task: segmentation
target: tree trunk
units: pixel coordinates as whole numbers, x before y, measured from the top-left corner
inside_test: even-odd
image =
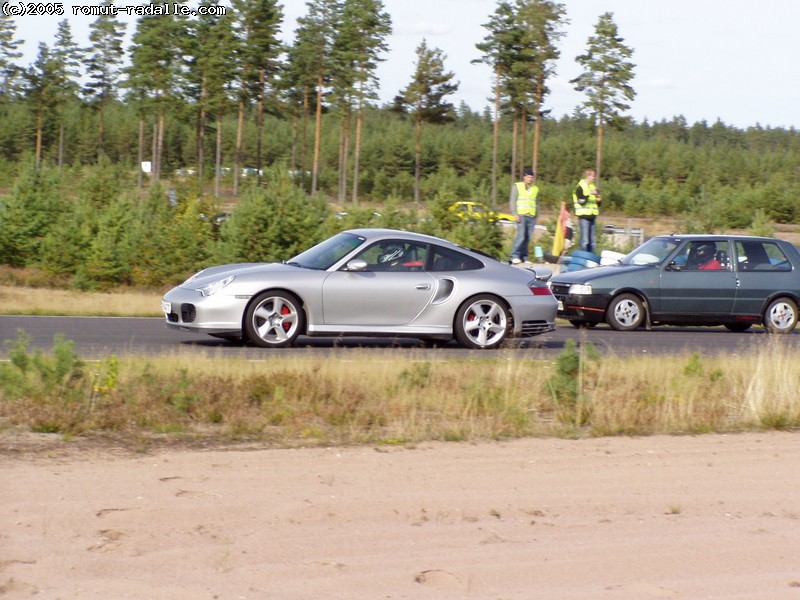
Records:
[[[263,69],[260,70],[259,79],[260,83],[258,100],[257,101],[257,130],[256,153],[256,180],[259,185],[261,181],[262,163],[263,124],[264,118],[264,104],[265,74]]]
[[[151,151],[151,169],[150,171],[151,183],[154,181],[157,167],[158,149],[158,115],[154,120],[152,128]]]
[[[520,115],[520,129],[519,136],[520,140],[519,153],[520,160],[519,163],[518,180],[522,180],[522,174],[525,167],[526,144],[527,130],[527,117],[528,115],[527,108],[523,106]]]
[[[349,152],[351,133],[351,116],[349,106],[343,110],[341,122],[340,158],[339,165],[339,191],[338,200],[340,204],[345,204],[347,196],[347,180],[349,169]]]
[[[317,193],[319,167],[321,124],[322,109],[323,81],[322,74],[319,73],[317,87],[316,109],[315,118],[315,130],[313,159],[312,170],[312,177],[311,194],[313,195]]]
[[[65,128],[63,120],[61,121],[59,128],[58,158],[57,161],[59,169],[63,168],[64,156],[64,148]]]
[[[498,194],[498,187],[497,183],[498,173],[499,132],[500,118],[500,70],[499,65],[496,68],[495,93],[494,113],[493,134],[492,161],[492,202],[493,206],[497,206]]]
[[[517,147],[518,125],[518,120],[515,115],[513,119],[511,142],[512,140],[511,157],[511,164],[510,181],[509,188],[516,181],[517,165]]]
[[[354,149],[353,147],[353,206],[358,206],[358,183],[359,171],[361,163],[361,131],[364,121],[363,95],[358,101],[358,112],[356,115],[356,144]]]
[[[534,172],[538,174],[538,160],[541,129],[541,122],[542,90],[542,82],[537,82],[535,105],[535,113],[532,156],[531,165]]]
[[[421,142],[422,120],[421,115],[418,115],[416,121],[416,132],[415,155],[415,174],[414,197],[415,204],[419,205],[420,199],[420,190],[421,168]]]
[[[216,199],[220,198],[221,182],[222,154],[222,115],[218,113],[216,121],[217,125],[215,148],[215,180],[214,193]]]
[[[43,114],[42,110],[38,110],[36,116],[36,130],[35,153],[35,162],[38,167],[41,163],[42,157],[42,138],[43,118]]]
[[[105,153],[105,123],[104,119],[105,111],[105,102],[101,99],[99,104],[98,119],[98,161]]]
[[[200,109],[198,113],[198,119],[196,137],[197,149],[196,153],[197,167],[197,176],[198,184],[202,187],[204,172],[204,156],[205,134],[206,121],[207,117],[205,109],[207,90],[204,83],[201,89],[200,98]]]
[[[163,113],[159,115],[158,128],[158,165],[156,173],[156,180],[160,180],[163,172],[163,156],[165,132],[165,116]]]
[[[142,166],[144,155],[144,133],[145,127],[144,118],[140,115],[139,122],[138,150],[137,152],[138,164],[137,187],[141,189],[143,182],[143,173]]]
[[[236,147],[233,174],[233,194],[234,196],[238,195],[239,181],[239,177],[241,169],[243,138],[245,103],[243,98],[240,98],[237,122]],[[217,136],[220,140],[221,131],[217,131]],[[221,120],[218,121],[221,128]]]
[[[595,167],[596,175],[596,184],[599,188],[601,175],[602,152],[603,140],[604,128],[602,120],[598,123],[597,134],[596,163]]]
[[[304,86],[303,99],[300,128],[301,132],[300,143],[300,160],[301,182],[304,190],[306,189],[307,181],[307,150],[308,122],[310,99],[308,86]]]

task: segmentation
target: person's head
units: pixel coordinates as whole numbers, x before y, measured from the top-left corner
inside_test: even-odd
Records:
[[[716,253],[716,248],[715,244],[709,243],[704,243],[699,245],[696,250],[696,255],[697,263],[700,265],[706,264],[714,258]]]
[[[535,172],[530,168],[525,168],[523,172],[523,181],[527,184],[529,184],[533,182],[535,178]]]
[[[402,246],[398,244],[392,244],[382,249],[381,254],[378,259],[378,263],[386,266],[395,265],[402,257],[404,253],[404,250]]]
[[[583,177],[585,180],[590,182],[595,180],[596,175],[596,171],[592,168],[588,168],[584,170]]]

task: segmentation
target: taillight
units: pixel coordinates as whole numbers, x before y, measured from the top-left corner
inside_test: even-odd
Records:
[[[552,295],[550,288],[546,286],[538,287],[530,286],[529,290],[530,289],[533,295],[537,296],[542,295]]]

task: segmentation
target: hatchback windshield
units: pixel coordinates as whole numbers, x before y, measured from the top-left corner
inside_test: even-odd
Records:
[[[366,238],[349,233],[340,233],[318,244],[285,262],[291,264],[295,264],[307,268],[325,270],[329,268],[363,243]]]
[[[634,265],[644,265],[661,263],[680,243],[680,239],[659,237],[650,239],[620,260],[621,264]]]

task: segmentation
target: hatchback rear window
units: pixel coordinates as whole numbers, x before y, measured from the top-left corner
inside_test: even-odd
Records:
[[[737,266],[740,271],[789,271],[792,269],[791,264],[783,252],[777,244],[772,242],[752,241],[736,241]]]

